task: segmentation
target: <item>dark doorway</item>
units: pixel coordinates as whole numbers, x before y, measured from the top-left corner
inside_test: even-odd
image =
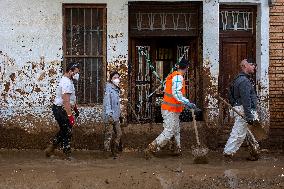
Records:
[[[172,72],[176,63],[183,57],[190,61],[190,66],[187,74],[185,75],[186,91],[187,96],[191,101],[196,102],[197,95],[196,92],[196,85],[199,85],[199,81],[196,80],[196,75],[198,66],[197,53],[197,39],[193,37],[157,37],[153,38],[139,38],[131,39],[131,62],[130,73],[131,89],[130,94],[132,110],[134,110],[137,117],[132,117],[133,122],[138,119],[142,122],[161,122],[160,106],[163,98],[163,87],[162,83],[168,75],[168,74]],[[145,57],[149,57],[150,62],[149,63]],[[141,48],[143,52],[141,54]]]

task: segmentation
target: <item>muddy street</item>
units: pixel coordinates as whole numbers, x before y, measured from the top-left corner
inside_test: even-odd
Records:
[[[106,158],[102,152],[96,151],[74,151],[74,160],[70,161],[62,160],[57,156],[47,159],[42,151],[34,150],[23,151],[13,150],[0,150],[0,189],[18,189],[39,188],[51,189],[58,188],[62,189],[97,188],[147,188],[165,189],[178,188],[263,188],[284,188],[284,156],[276,153],[263,154],[260,160],[255,162],[245,161],[246,153],[242,152],[237,155],[232,163],[223,160],[219,152],[211,152],[209,156],[210,163],[205,165],[199,165],[193,164],[193,158],[190,152],[186,152],[182,157],[173,157],[166,153],[161,154],[148,161],[143,158],[142,153],[138,152],[125,152],[120,155],[118,159]]]

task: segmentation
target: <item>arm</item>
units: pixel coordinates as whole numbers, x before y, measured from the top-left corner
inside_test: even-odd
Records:
[[[70,98],[71,94],[67,93],[66,93],[62,95],[63,103],[64,108],[67,113],[68,117],[70,115],[72,115],[71,106],[70,102]]]
[[[251,85],[249,81],[245,80],[243,81],[239,84],[239,88],[241,104],[243,105],[245,116],[248,119],[253,119],[254,116],[252,115],[251,110],[251,99],[252,101],[250,94]]]
[[[182,92],[183,82],[183,77],[181,75],[177,75],[173,77],[172,82],[172,93],[175,99],[184,104],[188,104],[190,103],[188,99],[187,98],[183,96]]]
[[[111,96],[109,87],[107,85],[106,87],[104,97],[104,104],[105,112],[106,116],[111,116],[112,114],[111,103],[111,99],[110,101],[111,97],[109,96]]]

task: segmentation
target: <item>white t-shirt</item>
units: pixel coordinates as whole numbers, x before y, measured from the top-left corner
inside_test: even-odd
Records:
[[[70,94],[71,94],[70,99],[70,103],[72,106],[76,104],[75,88],[72,80],[67,77],[63,76],[60,81],[58,86],[57,87],[56,92],[56,96],[54,102],[55,105],[59,106],[63,106],[63,102],[62,95],[67,93]]]

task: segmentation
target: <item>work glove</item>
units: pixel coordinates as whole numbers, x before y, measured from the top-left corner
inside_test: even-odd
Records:
[[[107,115],[106,118],[107,121],[111,123],[115,122],[114,121],[113,117],[111,115]]]
[[[70,126],[74,126],[75,122],[75,119],[73,115],[68,115],[69,123],[72,125]]]
[[[185,104],[186,109],[196,109],[197,108],[195,104],[193,103],[188,102],[188,103]]]
[[[78,118],[79,116],[79,111],[77,107],[77,105],[75,105],[73,109],[75,113],[75,118]]]

